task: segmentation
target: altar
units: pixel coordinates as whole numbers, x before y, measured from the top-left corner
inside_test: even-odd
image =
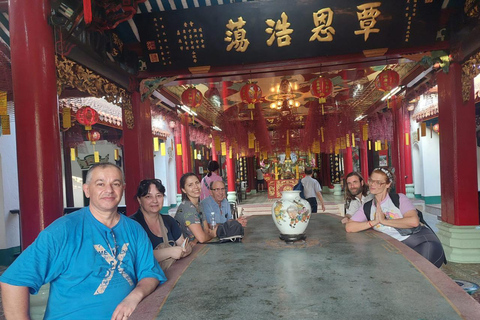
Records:
[[[298,179],[283,179],[275,180],[273,176],[267,175],[264,176],[266,183],[267,181],[268,199],[270,199],[281,198],[282,194],[280,193],[283,191],[289,191],[293,190],[293,187],[298,183]]]

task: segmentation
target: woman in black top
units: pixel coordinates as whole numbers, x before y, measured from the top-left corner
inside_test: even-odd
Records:
[[[140,223],[145,230],[152,244],[154,251],[154,255],[164,271],[177,260],[190,254],[192,249],[190,245],[186,243],[181,230],[176,220],[169,216],[160,214],[163,204],[165,192],[165,188],[162,184],[160,180],[156,179],[142,180],[137,190],[137,199],[140,205],[139,209],[131,218]]]

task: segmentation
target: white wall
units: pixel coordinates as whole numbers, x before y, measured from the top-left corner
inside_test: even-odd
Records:
[[[176,192],[177,184],[176,177],[175,154],[175,145],[173,142],[173,133],[165,141],[166,154],[162,156],[160,151],[154,151],[154,162],[155,178],[160,179],[165,187],[166,189],[166,196],[164,200],[164,206],[169,206],[176,203]]]
[[[415,121],[411,121],[412,151],[413,173],[413,179],[415,186],[415,194],[419,194],[425,197],[437,196],[441,196],[440,172],[439,134],[432,132],[427,126],[426,136],[420,138],[419,142],[414,144],[413,141],[413,136],[419,126]]]
[[[0,136],[0,217],[3,217],[0,220],[0,249],[5,249],[18,246],[20,245],[19,222],[19,215],[15,214],[10,214],[10,210],[19,208],[18,176],[17,169],[17,161],[15,129],[15,123],[11,120],[10,125],[11,135],[4,135]]]
[[[74,207],[83,207],[83,195],[82,184],[83,186],[82,170],[78,161],[73,161],[75,162],[71,162],[72,172],[72,178],[74,201]],[[99,152],[102,159],[108,155],[110,163],[115,163],[114,156],[114,150],[119,148],[119,155],[123,157],[122,150],[115,145],[105,140],[98,140],[95,146],[95,150]],[[87,155],[93,155],[94,151],[91,143],[87,141],[82,145],[78,146],[78,158],[83,160]],[[125,194],[124,194],[120,203],[121,206],[125,205]],[[70,159],[66,159],[64,160],[71,161]],[[66,203],[65,199],[63,203]],[[65,191],[64,196],[65,198]]]

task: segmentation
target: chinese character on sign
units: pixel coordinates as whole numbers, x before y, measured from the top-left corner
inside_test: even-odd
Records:
[[[229,23],[225,25],[229,30],[226,31],[226,36],[223,41],[230,42],[226,49],[229,52],[234,47],[237,52],[245,52],[250,44],[246,36],[246,30],[243,28],[246,23],[241,16],[237,21],[238,22],[233,22],[233,20],[229,18]]]
[[[368,38],[370,33],[377,33],[381,30],[374,28],[376,22],[376,18],[382,13],[377,9],[381,4],[381,2],[371,2],[373,3],[368,3],[357,6],[357,9],[362,11],[361,12],[357,12],[357,16],[360,23],[360,28],[363,30],[358,30],[354,31],[355,35],[364,34],[364,40],[366,41]]]
[[[265,29],[266,33],[271,34],[270,38],[266,41],[268,46],[271,46],[277,37],[277,43],[278,47],[289,46],[291,43],[291,38],[290,34],[295,30],[289,28],[291,23],[287,22],[288,16],[283,11],[280,18],[283,20],[277,20],[277,22],[271,19],[266,19],[266,23],[270,28]]]
[[[183,24],[184,29],[180,30],[177,30],[176,35],[177,33],[177,42],[181,51],[191,51],[192,61],[196,64],[198,61],[198,52],[195,50],[205,49],[205,46],[203,38],[203,28],[194,27],[194,22],[190,21]]]
[[[316,40],[319,41],[332,41],[335,33],[335,29],[331,26],[333,18],[333,11],[329,8],[325,8],[313,13],[313,19],[315,28],[311,30],[313,33],[309,40],[311,42]]]

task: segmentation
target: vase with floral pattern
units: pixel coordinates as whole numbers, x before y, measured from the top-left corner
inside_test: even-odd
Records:
[[[282,236],[280,237],[285,240],[284,238],[295,239],[297,235],[300,240],[302,235],[304,239],[304,232],[308,225],[311,214],[311,208],[309,202],[300,197],[300,191],[293,190],[291,191],[283,191],[281,199],[275,201],[272,207],[272,216],[274,221]],[[287,237],[281,237],[286,235]]]

